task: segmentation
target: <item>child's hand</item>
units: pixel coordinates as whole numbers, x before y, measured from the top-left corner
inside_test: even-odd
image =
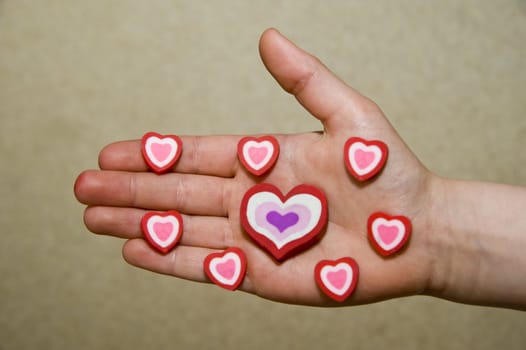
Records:
[[[360,280],[354,293],[348,300],[348,304],[366,303],[394,297],[432,292],[435,274],[444,257],[438,249],[435,226],[431,212],[436,206],[435,200],[445,182],[430,173],[409,150],[375,104],[342,82],[315,58],[298,48],[274,30],[267,30],[260,40],[260,51],[265,66],[283,88],[295,96],[300,103],[323,124],[324,132],[288,135],[277,135],[281,149],[277,164],[263,181],[274,184],[285,194],[295,186],[304,183],[315,185],[325,192],[329,206],[329,221],[326,232],[318,244],[279,264],[251,240],[241,227],[239,215],[241,199],[247,190],[258,181],[241,166],[237,159],[238,136],[183,137],[183,153],[173,172],[160,176],[149,172],[142,157],[140,141],[126,141],[109,145],[100,154],[100,171],[85,171],[77,180],[75,191],[78,199],[89,206],[85,213],[85,224],[91,231],[129,239],[123,250],[124,258],[131,264],[153,271],[201,282],[207,281],[203,268],[203,260],[209,253],[233,246],[240,247],[246,254],[248,262],[246,277],[240,289],[280,302],[319,305],[333,304],[317,287],[313,275],[314,266],[320,260],[351,256],[359,263]],[[412,221],[413,234],[406,248],[394,257],[384,258],[374,251],[368,240],[366,223],[369,215],[377,211],[406,216]],[[370,182],[358,183],[346,170],[343,159],[344,142],[352,136],[381,140],[389,146],[389,158],[382,172]],[[183,214],[184,230],[181,243],[168,255],[157,254],[141,237],[140,221],[146,210],[164,210],[176,209]]]

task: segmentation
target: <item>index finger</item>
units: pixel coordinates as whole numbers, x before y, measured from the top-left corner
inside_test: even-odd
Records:
[[[177,172],[225,177],[234,177],[238,166],[237,155],[237,144],[242,136],[180,136],[183,144],[181,157],[172,170]],[[99,165],[102,170],[108,170],[138,172],[147,171],[148,167],[141,153],[141,140],[135,140],[133,141],[122,141],[110,144],[103,149],[99,155]]]

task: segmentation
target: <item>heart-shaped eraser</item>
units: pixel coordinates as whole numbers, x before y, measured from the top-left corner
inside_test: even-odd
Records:
[[[151,170],[157,173],[164,173],[172,168],[180,157],[182,150],[182,141],[177,135],[163,135],[153,132],[147,132],[142,138],[142,153],[145,161]]]
[[[274,166],[279,154],[279,143],[275,137],[267,135],[268,136],[256,137],[245,137],[240,140],[238,144],[238,158],[245,168],[251,173],[257,176],[261,176]]]
[[[388,152],[388,148],[386,144],[381,141],[375,140],[370,141],[357,137],[351,137],[346,141],[344,148],[344,161],[349,172],[359,181],[365,181],[376,175],[382,168],[387,160]]]
[[[359,267],[355,260],[349,257],[344,257],[337,260],[323,260],[317,263],[314,270],[316,282],[323,292],[330,297],[338,302],[342,302],[352,294],[358,281],[359,273]]]
[[[245,255],[241,249],[235,247],[231,247],[220,253],[212,253],[207,256],[204,261],[204,270],[207,276],[216,284],[224,288],[232,291],[238,288],[244,278],[246,271],[246,266],[247,264]]]
[[[304,184],[294,187],[285,197],[276,186],[265,183],[255,185],[246,192],[241,203],[240,216],[242,225],[251,238],[272,255],[276,260],[281,261],[307,248],[316,242],[327,223],[328,211],[326,198],[323,192],[314,186]]]
[[[168,211],[166,212],[148,212],[142,217],[141,224],[143,233],[148,242],[157,250],[165,254],[175,247],[179,241],[181,237],[183,229],[183,221],[181,215],[175,211]]]
[[[412,226],[410,220],[404,216],[391,216],[381,212],[377,212],[370,216],[368,220],[368,235],[372,244],[379,253],[384,256],[390,255],[400,250],[408,240],[411,234]]]

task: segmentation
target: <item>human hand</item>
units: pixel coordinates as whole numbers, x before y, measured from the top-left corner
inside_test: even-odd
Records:
[[[148,171],[141,154],[140,141],[125,141],[112,144],[103,149],[99,157],[100,171],[92,170],[81,173],[75,185],[75,193],[79,201],[88,205],[85,214],[85,223],[90,231],[128,239],[123,249],[123,256],[130,264],[156,272],[200,282],[208,281],[203,270],[203,261],[208,254],[233,246],[241,247],[248,258],[247,274],[240,289],[275,301],[313,305],[334,305],[332,301],[317,288],[313,274],[315,264],[322,259],[336,259],[346,256],[354,257],[360,267],[360,280],[354,293],[345,303],[358,304],[425,292],[430,288],[436,255],[429,241],[434,188],[439,180],[423,166],[407,147],[376,105],[341,81],[315,58],[298,48],[274,30],[268,30],[261,36],[260,51],[265,66],[283,88],[290,93],[315,117],[323,123],[324,131],[289,135],[275,135],[280,144],[280,155],[277,163],[268,176],[258,179],[249,174],[237,161],[237,144],[242,136],[183,136],[183,154],[172,172],[159,176]],[[281,263],[277,262],[253,242],[243,231],[240,224],[240,203],[245,192],[257,182],[267,182],[275,185],[284,193],[303,182],[323,189],[328,201],[329,215],[326,231],[319,242],[305,251]],[[394,257],[384,258],[373,250],[368,240],[366,223],[369,215],[377,211],[406,216],[412,221],[413,234],[405,249]],[[343,160],[343,145],[350,136],[381,140],[389,146],[389,158],[382,172],[373,180],[362,183],[355,181],[345,168]],[[184,230],[181,242],[172,252],[162,255],[153,250],[141,237],[140,219],[148,210],[177,210],[183,214]]]

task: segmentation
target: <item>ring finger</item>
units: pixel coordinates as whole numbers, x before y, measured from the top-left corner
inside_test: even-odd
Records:
[[[141,226],[141,219],[147,211],[142,209],[94,206],[87,208],[84,214],[84,220],[87,228],[93,233],[109,235],[129,239],[143,237]],[[211,248],[216,249],[224,249],[232,245],[232,230],[227,218],[222,217],[204,216],[196,216],[182,215],[183,219],[183,233],[181,239],[181,245]]]

